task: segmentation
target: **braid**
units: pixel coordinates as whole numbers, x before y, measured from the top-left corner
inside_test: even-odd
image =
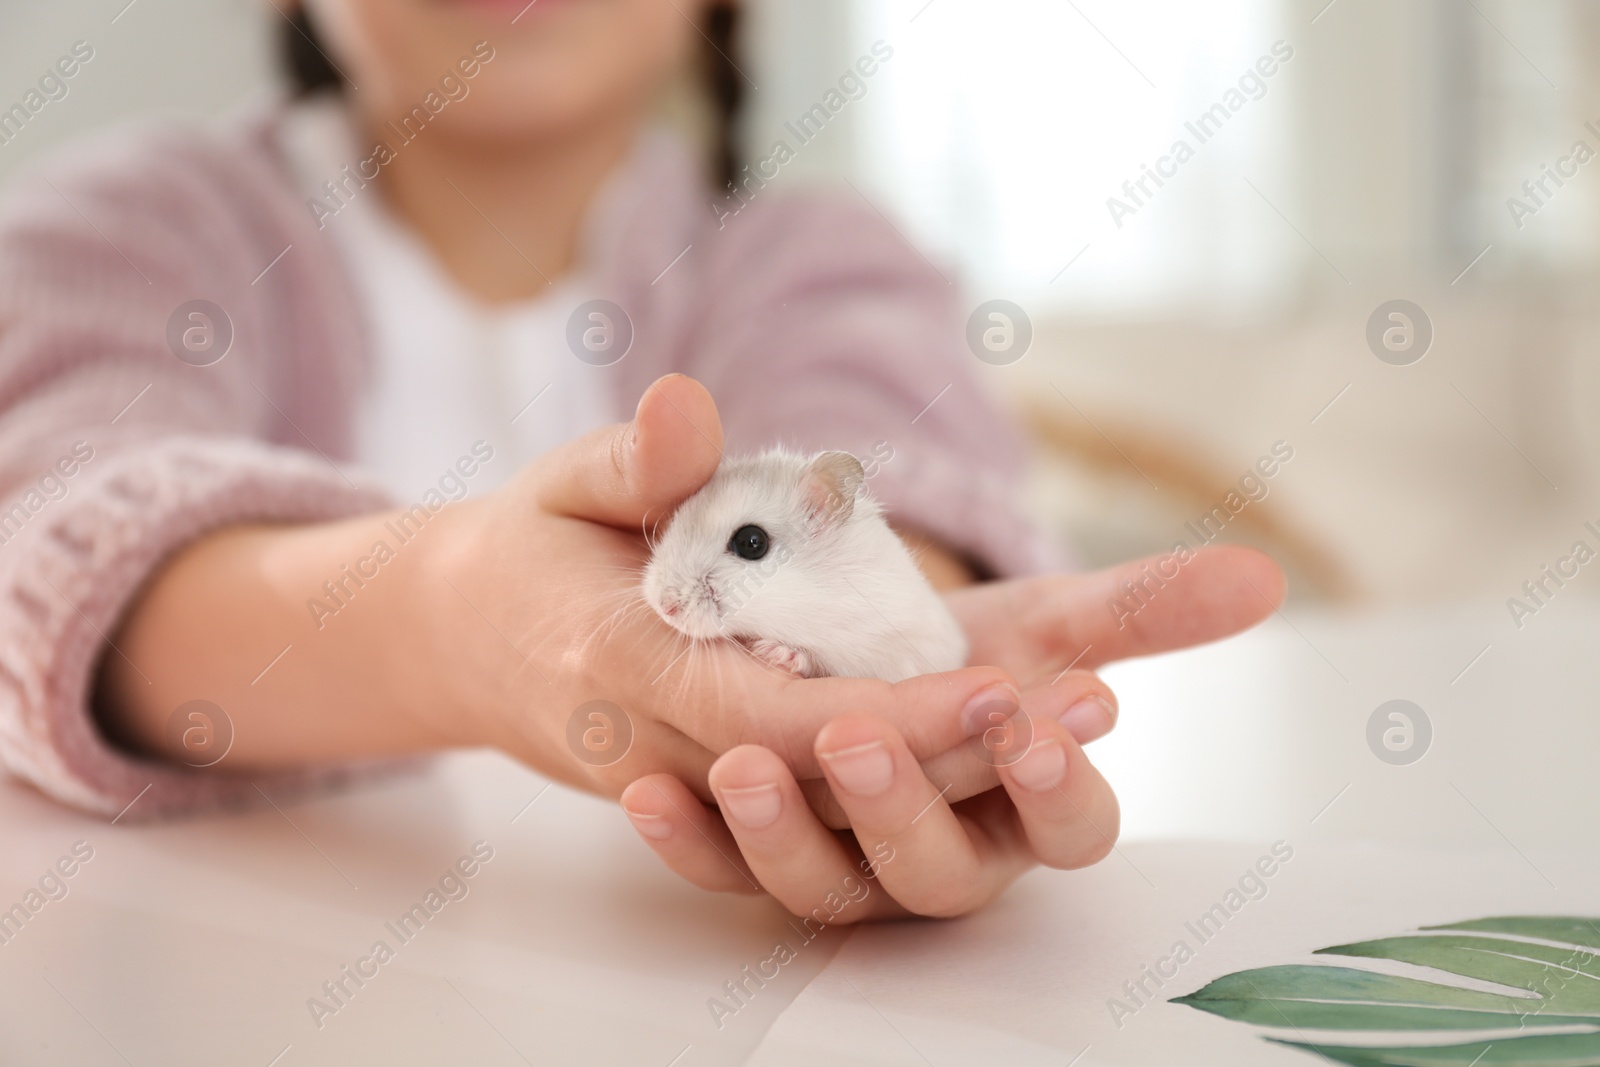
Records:
[[[744,79],[737,66],[738,33],[740,10],[737,0],[714,0],[706,10],[703,29],[707,43],[703,50],[702,64],[707,87],[715,115],[715,131],[711,175],[720,188],[736,183],[741,164],[737,130],[739,114],[745,94]]]
[[[325,90],[342,91],[346,83],[343,77],[328,60],[303,5],[298,5],[280,25],[278,43],[280,65],[288,75],[294,96],[303,97]]]

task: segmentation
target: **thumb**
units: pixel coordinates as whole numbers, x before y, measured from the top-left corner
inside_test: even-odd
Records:
[[[701,487],[713,475],[722,456],[723,433],[715,404],[706,388],[688,376],[673,374],[658,379],[642,395],[633,421],[596,430],[547,454],[535,467],[536,497],[546,511],[629,529],[637,527],[653,513],[669,510]]]

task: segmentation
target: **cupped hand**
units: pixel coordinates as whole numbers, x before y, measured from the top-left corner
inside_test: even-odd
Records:
[[[652,775],[630,785],[620,800],[635,828],[670,868],[697,885],[714,890],[770,893],[794,914],[836,924],[913,915],[945,917],[977,910],[1035,864],[1070,870],[1097,862],[1113,849],[1119,829],[1118,801],[1081,746],[1112,728],[1116,703],[1089,669],[1112,660],[1200,644],[1242,629],[1275,610],[1283,595],[1283,577],[1269,558],[1247,549],[1214,548],[1172,559],[1156,557],[1089,575],[1062,575],[995,583],[949,593],[948,600],[972,639],[973,661],[992,663],[1027,681],[1020,715],[995,714],[986,733],[930,758],[914,756],[896,726],[873,715],[843,714],[818,731],[814,751],[824,782],[798,780],[783,757],[753,744],[732,749],[713,764],[708,775],[716,805],[707,806],[670,774]],[[1172,576],[1159,587],[1146,586],[1143,602],[1127,599],[1127,582],[1145,581],[1151,568]],[[1073,695],[1052,703],[1059,690]]]
[[[629,786],[620,799],[637,830],[673,870],[706,889],[770,893],[794,913],[843,923],[908,915],[949,916],[977,909],[1034,864],[1070,869],[1096,862],[1115,847],[1119,816],[1115,796],[1080,747],[1111,730],[1118,714],[1115,698],[1092,671],[1107,662],[1207,643],[1245,629],[1277,610],[1285,583],[1277,564],[1253,549],[1221,547],[1177,550],[1090,574],[1059,574],[973,586],[947,593],[947,602],[969,635],[972,663],[998,667],[1024,683],[1020,714],[1003,702],[970,708],[960,741],[930,754],[927,746],[948,740],[854,708],[815,731],[814,748],[803,756],[750,743],[732,749],[711,765],[706,778],[715,802],[670,773],[647,775]]]
[[[824,826],[851,826],[851,815],[813,747],[825,724],[842,713],[871,716],[894,735],[949,804],[982,794],[1000,781],[986,740],[1019,706],[1030,719],[1059,726],[1076,746],[1108,731],[1116,713],[1115,697],[1088,668],[1119,656],[1147,653],[1221,637],[1265,615],[1281,594],[1282,580],[1265,556],[1220,548],[1199,553],[1135,617],[1118,619],[1105,604],[1123,580],[1138,577],[1139,564],[1092,576],[1060,575],[986,585],[950,594],[950,605],[969,632],[976,667],[894,683],[860,679],[796,679],[761,663],[732,643],[691,645],[653,615],[638,594],[638,575],[649,551],[644,532],[709,479],[721,457],[722,434],[712,398],[693,380],[670,375],[647,390],[632,422],[598,431],[540,459],[503,490],[450,510],[417,577],[449,587],[429,590],[425,645],[448,650],[456,681],[430,706],[438,734],[494,743],[552,777],[613,796],[638,778],[671,776],[697,802],[715,799],[709,774],[721,753],[757,745],[785,764]],[[994,814],[1002,794],[962,807]]]
[[[1113,849],[1120,823],[1115,795],[1068,730],[1051,719],[1033,719],[1023,731],[1027,743],[1006,747],[998,772],[1003,787],[954,804],[923,771],[896,729],[872,715],[848,714],[831,721],[816,737],[815,752],[852,828],[833,832],[812,812],[788,764],[766,748],[742,745],[717,760],[709,775],[718,807],[707,808],[673,776],[657,774],[632,783],[620,802],[639,833],[674,871],[704,889],[739,892],[767,892],[793,913],[827,925],[909,916],[951,917],[981,908],[1032,865],[1075,868],[1095,863]]]
[[[706,801],[713,797],[706,777],[717,756],[744,743],[762,745],[826,793],[812,743],[825,722],[844,711],[875,715],[896,729],[908,750],[921,758],[959,749],[984,710],[1018,705],[1018,687],[1008,671],[987,665],[893,683],[869,679],[801,679],[767,666],[731,642],[691,644],[654,615],[639,595],[639,573],[649,553],[644,532],[711,477],[721,457],[722,435],[714,404],[701,385],[683,376],[669,376],[647,390],[632,422],[595,432],[538,460],[503,489],[444,511],[426,533],[426,565],[410,569],[414,597],[427,604],[416,646],[452,662],[451,684],[418,711],[438,734],[497,745],[552,777],[613,796],[642,775],[670,773]],[[1090,679],[1061,687],[1028,702],[1058,716],[1084,692],[1109,693]]]

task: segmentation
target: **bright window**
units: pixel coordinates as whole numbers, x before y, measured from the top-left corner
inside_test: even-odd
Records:
[[[1297,239],[1278,212],[1291,214],[1287,128],[1296,76],[1293,36],[1278,25],[1273,0],[1145,0],[992,0],[979,4],[945,0],[890,0],[857,6],[858,34],[868,41],[882,38],[894,46],[893,75],[864,99],[859,168],[868,185],[894,204],[924,249],[963,263],[974,289],[1063,309],[1104,309],[1166,304],[1254,301],[1274,294]],[[1167,171],[1159,186],[1146,168]],[[1194,156],[1172,151],[1181,140]]]

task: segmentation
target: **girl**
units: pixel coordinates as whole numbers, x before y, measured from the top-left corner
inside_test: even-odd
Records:
[[[1263,616],[1282,586],[1271,564],[1245,552],[1204,553],[1125,630],[1102,610],[1123,575],[996,582],[951,594],[981,667],[902,683],[784,677],[725,647],[677,662],[669,630],[631,602],[646,528],[709,478],[723,452],[776,442],[889,456],[871,484],[943,586],[1042,568],[1049,558],[1011,508],[1017,443],[979,393],[949,286],[860,199],[765,193],[731,219],[691,150],[649,121],[654,102],[693,49],[706,41],[723,125],[713,168],[732,178],[729,127],[743,78],[729,50],[732,10],[700,0],[309,0],[286,27],[301,94],[215,126],[141,126],[91,145],[17,184],[0,219],[0,479],[15,502],[0,522],[0,752],[8,766],[59,799],[105,815],[192,811],[348,775],[364,761],[461,745],[496,745],[551,777],[620,797],[637,829],[677,871],[708,888],[764,889],[797,911],[885,846],[897,857],[859,915],[953,914],[982,904],[1033,861],[1077,866],[1103,856],[1116,835],[1116,801],[1079,746],[1112,728],[1114,698],[1087,668],[1111,658],[1218,637]],[[601,699],[631,738],[624,757],[600,768],[568,739],[572,717]],[[1027,755],[1004,760],[965,740],[1022,705]],[[221,759],[193,759],[194,730],[226,733]]]

